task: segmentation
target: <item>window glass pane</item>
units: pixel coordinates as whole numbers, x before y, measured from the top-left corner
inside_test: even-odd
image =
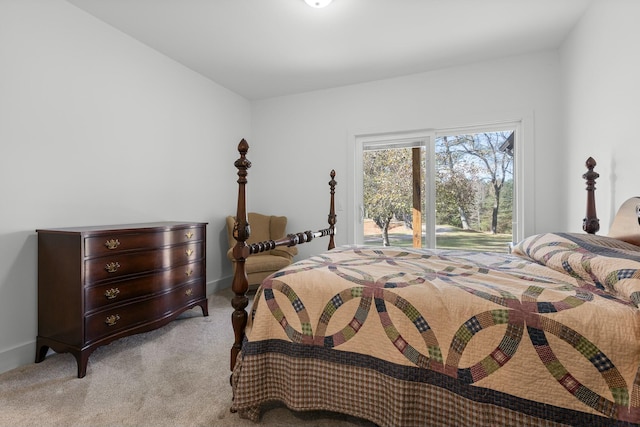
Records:
[[[396,148],[391,145],[365,147],[363,154],[363,221],[364,243],[369,245],[398,246],[410,246],[421,247],[424,236],[424,200],[420,193],[424,171],[424,150],[414,144],[403,144]],[[414,198],[414,187],[417,187],[418,195]]]
[[[494,251],[505,252],[512,239],[513,207],[513,131],[500,131],[437,137],[435,141],[436,173],[436,248]]]

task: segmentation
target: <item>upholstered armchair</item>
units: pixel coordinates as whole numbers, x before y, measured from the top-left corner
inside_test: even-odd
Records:
[[[293,258],[298,252],[296,247],[279,246],[273,250],[251,255],[245,261],[245,269],[248,279],[249,288],[254,289],[268,276],[282,268],[287,266],[293,262]],[[286,236],[287,217],[283,216],[270,216],[257,213],[248,213],[248,221],[251,232],[247,244],[255,243],[268,240],[277,240]],[[235,217],[229,215],[226,220],[228,234],[229,248],[226,256],[232,261],[235,271],[235,262],[232,251],[237,242],[233,236],[233,230],[235,221]]]

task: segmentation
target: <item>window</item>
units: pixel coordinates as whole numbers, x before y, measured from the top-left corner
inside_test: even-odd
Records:
[[[514,122],[493,126],[354,136],[355,147],[353,154],[353,190],[349,198],[353,203],[349,210],[352,216],[350,231],[352,242],[359,244],[500,251],[507,251],[508,243],[521,239],[522,227],[518,225],[521,217],[517,195],[522,189],[514,172],[518,162],[520,123]]]

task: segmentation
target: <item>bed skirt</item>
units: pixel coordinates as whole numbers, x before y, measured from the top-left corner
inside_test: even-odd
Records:
[[[296,411],[324,410],[346,414],[368,420],[380,426],[415,426],[420,425],[493,427],[500,426],[632,426],[632,424],[578,411],[559,408],[460,382],[446,375],[429,370],[391,364],[362,354],[338,352],[273,340],[245,344],[233,374],[234,399],[232,409],[244,418],[259,422],[264,404],[277,401]],[[340,361],[331,361],[335,357],[340,357]]]

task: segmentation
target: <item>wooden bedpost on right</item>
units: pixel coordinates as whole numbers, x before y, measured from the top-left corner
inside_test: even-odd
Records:
[[[328,246],[328,250],[335,249],[335,244],[334,240],[336,219],[334,197],[335,199],[335,188],[337,184],[335,180],[335,170],[332,170],[330,173],[331,180],[329,181],[330,191],[330,211],[328,217],[328,221],[329,227],[331,231],[330,238]]]
[[[583,230],[590,234],[595,234],[599,229],[599,219],[597,218],[594,193],[595,191],[595,180],[599,178],[599,174],[593,170],[596,165],[596,161],[590,156],[586,161],[586,166],[588,170],[582,177],[586,180],[587,201],[586,216],[583,220]]]

